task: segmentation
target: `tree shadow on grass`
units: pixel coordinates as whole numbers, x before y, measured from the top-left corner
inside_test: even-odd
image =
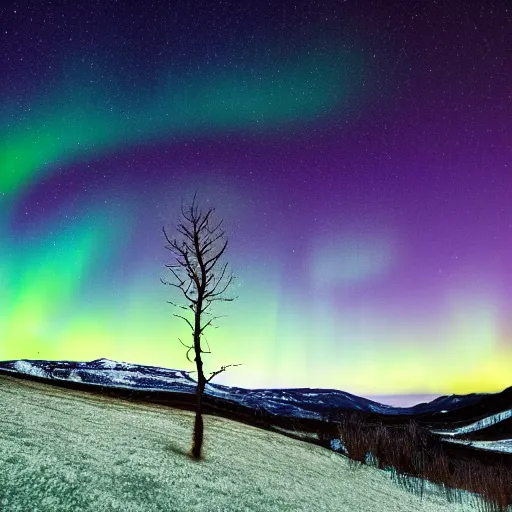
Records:
[[[171,442],[167,442],[165,446],[166,451],[172,452],[173,453],[177,455],[188,457],[190,451],[183,448]]]

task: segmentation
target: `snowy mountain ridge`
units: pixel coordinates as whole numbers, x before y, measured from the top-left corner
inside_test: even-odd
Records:
[[[330,410],[342,408],[367,412],[374,412],[384,414],[413,414],[445,411],[468,403],[468,397],[454,395],[437,398],[431,402],[419,404],[411,407],[397,407],[383,404],[339,390],[329,389],[296,388],[272,389],[250,389],[207,383],[204,393],[240,402],[245,405],[262,407],[274,414],[290,414],[302,417],[323,418]],[[0,361],[0,370],[10,371],[50,379],[69,380],[104,386],[146,390],[166,390],[172,392],[195,392],[196,382],[188,371],[115,361],[107,358],[101,358],[86,362],[69,361],[25,360]],[[469,396],[469,402],[476,402],[483,394]]]
[[[233,401],[255,410],[264,410],[273,415],[280,416],[321,420],[325,421],[332,414],[341,410],[386,415],[398,415],[437,418],[444,427],[431,431],[446,436],[447,441],[462,442],[454,436],[475,432],[501,422],[504,424],[512,418],[512,387],[500,393],[487,393],[443,396],[427,403],[421,403],[411,407],[397,407],[383,404],[339,390],[302,388],[250,389],[208,383],[205,388],[206,395]],[[188,371],[122,362],[104,358],[87,362],[39,360],[23,360],[0,361],[0,371],[33,376],[49,380],[78,382],[96,386],[136,390],[194,394],[197,384]],[[475,411],[470,414],[476,418],[461,423],[458,410]],[[512,441],[502,438],[499,444],[501,451],[512,451]],[[487,408],[493,399],[494,410]],[[446,422],[438,418],[447,418]]]

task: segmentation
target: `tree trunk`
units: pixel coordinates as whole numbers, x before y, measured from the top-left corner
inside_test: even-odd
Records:
[[[194,345],[196,357],[195,358],[198,377],[198,382],[196,390],[196,413],[194,427],[191,454],[196,459],[201,459],[203,438],[204,426],[202,414],[202,399],[206,381],[203,371],[203,365],[201,357],[200,334],[200,313],[202,305],[202,301],[199,301],[198,308],[195,317]]]
[[[202,454],[202,448],[204,427],[201,406],[202,395],[199,392],[199,386],[198,384],[197,399],[197,404],[194,427],[193,435],[192,448],[191,452],[194,459],[200,459]]]

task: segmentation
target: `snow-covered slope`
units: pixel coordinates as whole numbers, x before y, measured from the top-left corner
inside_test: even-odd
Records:
[[[501,422],[512,417],[512,409],[508,409],[499,413],[490,415],[480,420],[465,426],[455,428],[448,430],[432,431],[436,433],[453,436],[461,434],[464,434],[478,431]]]

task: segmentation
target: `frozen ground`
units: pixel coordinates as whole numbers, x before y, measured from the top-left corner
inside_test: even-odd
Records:
[[[448,503],[441,492],[430,489],[422,500],[391,482],[389,474],[369,466],[349,467],[348,459],[318,446],[217,417],[205,416],[205,460],[198,463],[188,457],[194,413],[151,404],[137,404],[8,376],[0,375],[0,509],[4,512],[96,512],[100,511],[147,512],[199,511],[212,512],[272,511],[403,512],[471,512],[477,509],[474,497],[464,492],[463,504]]]

